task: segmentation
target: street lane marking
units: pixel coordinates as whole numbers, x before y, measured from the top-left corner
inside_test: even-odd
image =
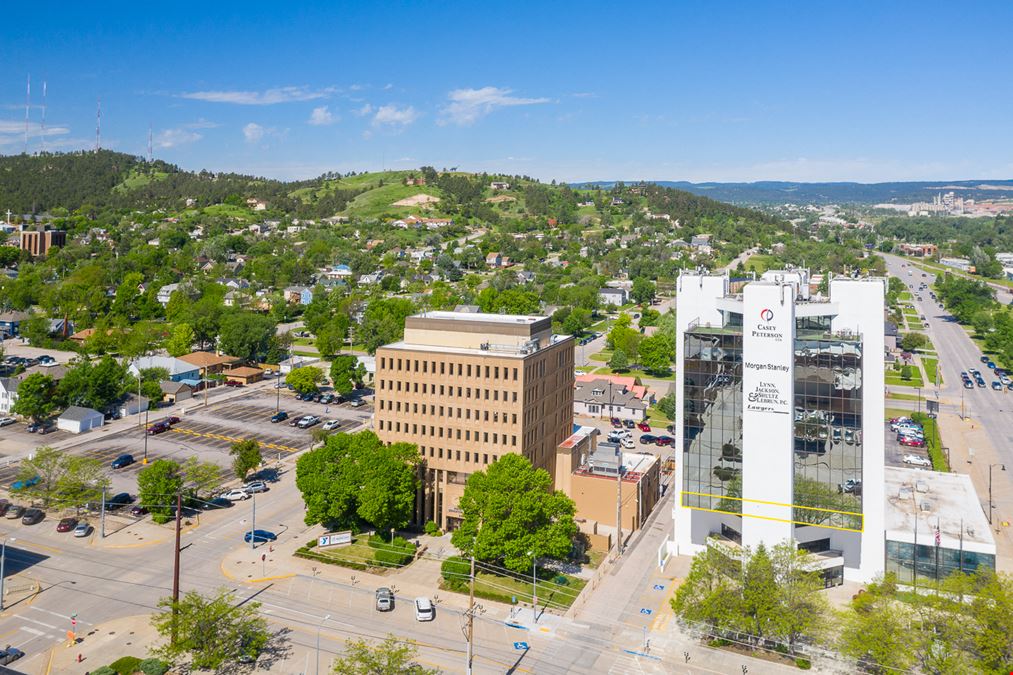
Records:
[[[20,617],[21,620],[30,622],[53,630],[57,630],[56,626],[40,621],[23,616]],[[27,630],[27,626],[25,629]]]
[[[245,584],[246,583],[257,583],[269,581],[273,580],[277,580],[289,578],[296,576],[296,573],[288,573],[286,574],[282,574],[253,579],[246,580]]]
[[[184,434],[192,436],[208,438],[230,442],[241,442],[250,439],[244,438],[226,436],[219,434],[195,431],[191,429],[181,428],[171,428],[170,432]],[[290,446],[267,442],[268,443],[260,443],[262,447],[290,452],[300,452],[300,449]]]

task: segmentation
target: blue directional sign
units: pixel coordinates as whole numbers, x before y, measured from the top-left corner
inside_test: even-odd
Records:
[[[652,610],[647,608],[640,608],[640,613],[644,615],[650,615],[652,614]]]
[[[527,642],[514,642],[513,645],[516,650],[528,650],[529,646]]]
[[[652,587],[657,591],[661,591],[665,589],[665,586],[661,584],[656,584]]]

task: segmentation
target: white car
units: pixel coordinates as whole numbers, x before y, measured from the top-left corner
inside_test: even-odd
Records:
[[[222,494],[221,497],[234,502],[250,499],[252,495],[243,489],[232,489]]]
[[[16,419],[11,417],[2,417],[0,420],[0,427],[5,427],[16,423]]]
[[[339,427],[342,421],[338,420],[329,420],[323,424],[322,429],[328,431],[333,430]]]
[[[309,415],[303,417],[296,425],[298,428],[305,429],[310,427],[320,422],[320,418],[317,416]]]
[[[366,403],[363,399],[359,398],[351,401],[350,404],[351,407],[361,407],[365,405]]]
[[[624,437],[620,442],[621,447],[625,449],[634,449],[635,445],[632,439],[628,437]]]
[[[420,622],[425,622],[434,620],[435,616],[435,608],[431,600],[425,597],[419,597],[415,599],[415,606],[416,620]]]
[[[916,455],[909,454],[902,457],[903,463],[914,465],[914,466],[931,467],[932,463],[929,459]]]

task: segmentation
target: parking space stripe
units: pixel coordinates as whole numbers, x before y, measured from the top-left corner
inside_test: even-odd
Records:
[[[229,443],[241,442],[249,439],[245,438],[226,436],[214,433],[196,431],[192,429],[184,428],[171,428],[170,432],[185,434],[196,437],[209,438]],[[286,445],[282,445],[277,443],[263,442],[259,439],[255,438],[252,440],[257,440],[265,447],[277,450],[283,450],[289,452],[299,452],[301,449]]]

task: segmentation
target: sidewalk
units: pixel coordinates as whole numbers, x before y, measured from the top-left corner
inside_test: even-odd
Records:
[[[939,418],[941,435],[944,447],[949,447],[951,467],[954,472],[967,474],[971,477],[983,509],[987,516],[989,492],[989,465],[1001,463],[1001,459],[993,446],[983,425],[971,416],[961,420],[959,415],[943,412]],[[997,548],[996,570],[1008,572],[1013,571],[1013,529],[1010,524],[1013,519],[1013,466],[1004,471],[997,466],[992,469],[993,533]]]
[[[43,673],[85,673],[111,663],[122,656],[135,656],[142,659],[149,657],[149,648],[159,642],[160,638],[150,623],[150,615],[146,614],[116,619],[77,633],[77,644],[69,646],[66,641],[51,648],[44,660],[46,667]]]

